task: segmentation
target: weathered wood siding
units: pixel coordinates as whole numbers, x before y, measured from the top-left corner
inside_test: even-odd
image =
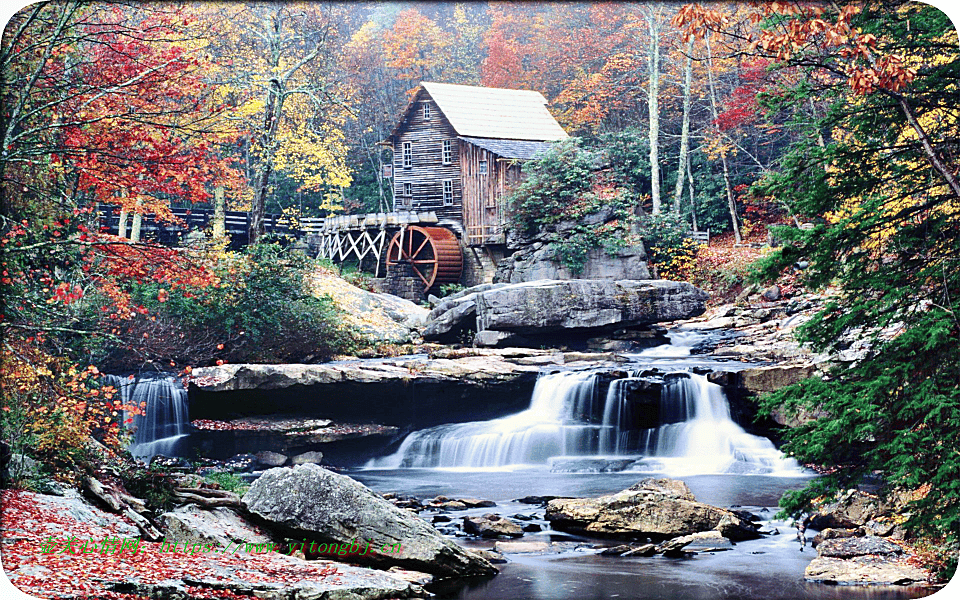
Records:
[[[407,209],[400,203],[404,196],[404,183],[410,183],[412,190],[412,211],[434,211],[441,220],[450,219],[462,222],[463,216],[461,205],[462,192],[457,134],[425,91],[421,91],[414,107],[400,127],[394,140],[394,184],[397,209]],[[443,180],[452,180],[453,200],[452,205],[443,205]],[[403,164],[403,142],[411,142],[412,162],[410,167],[405,168]],[[450,164],[443,164],[442,158],[443,140],[450,140],[452,154]],[[429,102],[431,115],[429,120],[424,119],[423,102]]]
[[[520,166],[509,161],[498,160],[499,156],[487,150],[461,140],[460,149],[460,167],[463,179],[463,224],[470,245],[503,243],[502,238],[503,225],[507,217],[506,198],[522,177]],[[487,173],[482,175],[480,165],[481,161],[487,161]]]

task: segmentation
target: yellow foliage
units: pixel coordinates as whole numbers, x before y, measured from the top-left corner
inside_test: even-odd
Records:
[[[122,426],[123,413],[138,413],[140,408],[122,405],[118,392],[111,386],[105,385],[97,368],[92,366],[81,369],[62,358],[50,355],[39,348],[35,337],[8,335],[0,356],[0,379],[4,381],[3,414],[3,436],[18,451],[26,450],[32,455],[68,464],[76,460],[89,437],[95,435],[109,447],[119,450],[125,433]]]

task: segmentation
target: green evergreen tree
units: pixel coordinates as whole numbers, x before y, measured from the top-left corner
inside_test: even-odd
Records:
[[[805,85],[778,99],[794,103],[798,114],[817,103],[827,108],[825,116],[814,123],[806,113],[807,136],[784,157],[777,173],[766,178],[755,191],[785,201],[795,213],[815,222],[813,230],[783,229],[777,233],[789,243],[764,266],[768,277],[801,260],[810,263],[804,277],[814,287],[837,286],[837,293],[825,308],[801,329],[801,337],[818,351],[838,352],[858,340],[868,341],[868,350],[854,361],[835,363],[826,378],[806,380],[765,397],[765,408],[825,415],[786,432],[784,450],[802,461],[836,468],[804,489],[787,495],[780,504],[789,514],[800,515],[820,496],[857,485],[878,475],[884,483],[883,494],[897,489],[915,492],[906,526],[915,533],[939,539],[947,549],[947,572],[955,570],[960,517],[960,252],[960,195],[956,181],[960,156],[960,60],[956,31],[946,14],[926,4],[893,1],[867,3],[850,24],[876,36],[877,46],[865,61],[896,55],[917,72],[908,84],[857,91],[841,73],[842,54],[796,55],[787,63],[816,75],[816,86]]]

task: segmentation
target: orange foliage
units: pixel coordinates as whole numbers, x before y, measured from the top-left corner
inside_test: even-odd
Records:
[[[742,24],[748,23],[754,26],[746,32],[747,49],[784,62],[802,56],[814,56],[818,61],[830,55],[838,59],[837,65],[829,70],[840,70],[846,77],[849,87],[857,94],[868,94],[878,89],[898,91],[915,78],[917,70],[904,64],[903,57],[893,54],[877,55],[877,38],[872,34],[864,33],[851,25],[851,19],[861,11],[860,5],[852,3],[841,6],[823,3],[759,2],[738,14]],[[681,8],[673,20],[674,25],[684,29],[686,35],[703,36],[708,31],[733,31],[735,18],[716,5],[687,4]],[[785,20],[775,20],[779,25],[764,29],[756,27],[774,16],[789,17]]]

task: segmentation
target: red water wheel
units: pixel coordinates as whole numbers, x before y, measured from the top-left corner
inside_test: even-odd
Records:
[[[459,243],[456,236],[451,230],[440,227],[428,227],[410,226],[393,236],[387,248],[387,265],[392,266],[402,262],[409,263],[413,271],[423,283],[425,292],[434,286],[459,282],[462,273],[463,259]]]

